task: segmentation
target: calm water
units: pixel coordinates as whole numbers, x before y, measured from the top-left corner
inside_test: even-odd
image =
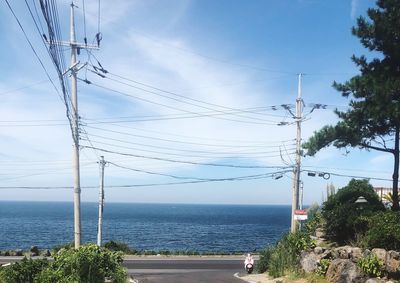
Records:
[[[202,205],[164,204],[131,204],[109,203],[104,208],[103,241],[113,240],[127,242],[131,248],[139,250],[163,250],[213,252],[241,252],[258,250],[276,241],[281,235],[289,230],[290,224],[290,206]],[[69,242],[73,240],[73,203],[45,202],[0,202],[0,250],[21,248],[28,249],[34,244],[42,248],[51,248],[58,244]],[[83,242],[96,242],[98,209],[97,203],[82,203],[82,222]]]

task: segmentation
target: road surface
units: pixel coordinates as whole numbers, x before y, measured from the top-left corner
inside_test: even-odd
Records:
[[[241,279],[235,278],[234,273],[243,272],[243,257],[182,257],[160,258],[142,258],[126,258],[123,265],[128,268],[128,273],[140,283],[156,283],[160,282],[167,283],[204,283],[208,282],[212,283],[216,282],[227,283],[244,283]]]
[[[244,256],[202,257],[188,257],[184,256],[166,257],[146,257],[126,256],[123,264],[127,269],[129,275],[140,283],[229,283],[244,283],[241,279],[234,277],[235,272],[243,274],[243,264]],[[0,257],[0,264],[22,260],[23,257]]]

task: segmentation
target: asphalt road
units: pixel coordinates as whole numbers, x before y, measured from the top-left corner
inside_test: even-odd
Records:
[[[244,274],[243,265],[244,257],[178,257],[128,257],[124,259],[123,265],[128,269],[128,274],[139,283],[228,283],[244,283],[241,279],[234,277],[234,273]],[[0,257],[0,264],[22,260],[23,257]]]
[[[244,281],[234,277],[234,274],[238,272],[243,272],[243,258],[196,258],[186,257],[182,258],[174,257],[176,258],[146,259],[137,258],[135,259],[126,259],[124,262],[124,266],[128,268],[129,275],[140,283],[201,283],[219,283],[243,283]]]

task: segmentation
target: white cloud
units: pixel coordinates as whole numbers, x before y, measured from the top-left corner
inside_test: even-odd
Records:
[[[359,5],[359,0],[351,0],[351,12],[350,16],[353,21],[356,17]]]

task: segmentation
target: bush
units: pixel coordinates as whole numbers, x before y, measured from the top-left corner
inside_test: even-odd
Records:
[[[6,267],[0,267],[0,282],[3,283],[97,283],[104,282],[107,277],[115,283],[122,283],[127,281],[125,270],[121,265],[122,261],[121,253],[115,252],[100,248],[93,244],[88,245],[82,246],[78,249],[61,249],[54,258],[54,261],[50,263],[45,259],[37,259],[33,260],[24,258],[21,262],[18,262]]]
[[[25,256],[20,262],[16,262],[8,266],[4,267],[0,267],[0,283],[27,283],[40,282],[35,280],[36,276],[43,270],[49,266],[49,262],[45,259],[27,259]]]
[[[361,220],[363,216],[369,215],[385,209],[372,187],[367,180],[358,180],[352,179],[347,186],[339,190],[335,195],[331,195],[325,203],[322,209],[322,216],[325,221],[325,232],[327,238],[340,244],[344,244],[355,240],[357,235],[366,231],[366,223]],[[368,202],[367,204],[356,204],[355,201],[362,195]]]
[[[261,252],[259,263],[258,262],[259,267],[258,268],[259,272],[264,272],[267,270],[270,275],[275,278],[282,276],[288,271],[296,273],[299,269],[299,257],[301,252],[305,250],[314,246],[314,242],[310,238],[309,234],[300,231],[300,232],[286,234],[279,240],[275,247],[268,247]]]
[[[126,274],[122,266],[122,255],[118,252],[113,252],[99,247],[93,244],[89,244],[80,247],[79,249],[61,249],[55,257],[50,269],[44,269],[38,277],[38,282],[48,283],[53,282],[62,282],[93,283],[104,282],[105,278],[110,278],[113,282],[118,283],[126,282]]]
[[[376,255],[370,255],[368,256],[360,259],[357,263],[357,264],[366,274],[370,276],[377,277],[381,276],[382,272],[381,271],[383,264],[377,257]]]
[[[116,242],[111,240],[111,241],[105,243],[104,246],[107,249],[111,251],[119,251],[125,254],[136,254],[139,252],[135,250],[132,250],[126,243],[120,242]]]
[[[260,252],[259,259],[257,263],[257,269],[259,273],[263,273],[267,271],[269,268],[269,264],[271,257],[271,256],[274,251],[274,247],[272,246],[268,246]]]
[[[387,250],[400,250],[400,212],[386,211],[384,212],[380,212],[370,217],[365,218],[368,228],[366,232],[362,236],[361,244],[365,248],[371,249],[374,248],[383,248]]]
[[[67,243],[61,244],[54,246],[52,250],[53,250],[52,254],[55,254],[62,249],[69,249],[74,248],[74,242],[71,242]]]

